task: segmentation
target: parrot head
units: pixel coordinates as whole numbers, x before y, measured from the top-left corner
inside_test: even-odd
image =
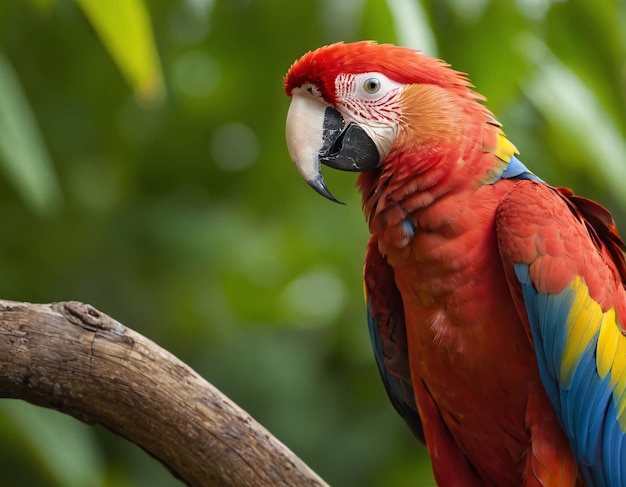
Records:
[[[487,112],[477,100],[483,99],[472,91],[465,75],[453,70],[441,60],[427,56],[416,50],[367,41],[346,44],[339,43],[319,48],[304,55],[292,65],[284,80],[285,91],[292,99],[287,116],[286,136],[289,153],[302,177],[320,194],[333,201],[338,202],[328,189],[321,173],[321,164],[340,170],[362,172],[380,169],[402,152],[429,148],[458,146],[459,138],[463,138],[463,117],[477,105],[479,111]]]

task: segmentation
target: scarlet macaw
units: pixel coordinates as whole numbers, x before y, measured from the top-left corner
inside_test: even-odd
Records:
[[[625,248],[609,212],[593,201],[574,195],[569,189],[550,186],[526,168],[493,115],[483,105],[484,98],[472,91],[466,77],[441,61],[411,49],[365,42],[332,44],[306,54],[292,65],[283,83],[292,99],[287,117],[286,133],[289,152],[303,178],[318,192],[335,202],[320,173],[320,163],[343,170],[361,172],[358,182],[371,235],[367,248],[364,273],[369,328],[378,368],[391,401],[416,436],[426,443],[439,486],[626,486],[626,336]]]

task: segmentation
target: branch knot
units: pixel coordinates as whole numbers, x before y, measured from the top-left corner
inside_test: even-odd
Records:
[[[76,301],[70,301],[62,303],[61,312],[67,320],[76,325],[94,332],[104,328],[103,318],[100,312],[92,306],[88,304]]]

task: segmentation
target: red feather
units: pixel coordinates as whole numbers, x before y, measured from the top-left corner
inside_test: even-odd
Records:
[[[391,45],[380,45],[370,41],[363,41],[348,44],[337,43],[310,52],[301,57],[290,69],[284,80],[284,87],[287,94],[291,95],[292,90],[306,82],[314,83],[320,88],[325,99],[334,104],[336,100],[334,82],[339,73],[358,73],[372,71],[380,71],[385,73],[392,79],[401,83],[416,83],[436,85],[470,94],[467,87],[471,85],[464,74],[450,69],[449,65],[440,60],[409,49],[399,49]]]

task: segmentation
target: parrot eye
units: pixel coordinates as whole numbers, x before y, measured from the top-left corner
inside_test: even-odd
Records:
[[[363,85],[363,89],[369,94],[373,94],[379,91],[381,84],[380,80],[377,78],[370,78],[366,79]]]
[[[368,72],[355,75],[344,73],[339,74],[335,80],[335,88],[338,101],[346,103],[354,101],[358,103],[380,104],[385,103],[392,97],[396,96],[402,86],[402,84],[390,79],[384,74],[377,72]]]

